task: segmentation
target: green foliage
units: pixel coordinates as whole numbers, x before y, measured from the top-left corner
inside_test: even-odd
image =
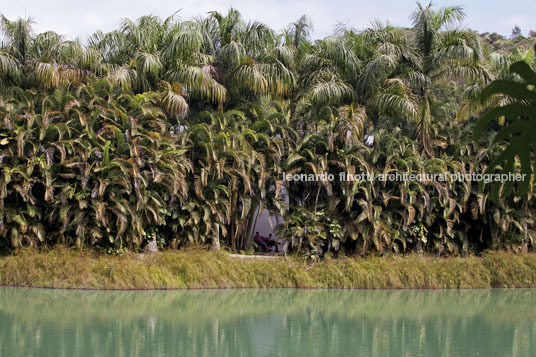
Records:
[[[474,131],[475,140],[479,139],[486,127],[495,119],[506,117],[509,122],[494,136],[493,145],[505,141],[507,145],[501,153],[490,163],[486,173],[492,173],[498,168],[501,173],[517,173],[519,168],[520,173],[525,175],[525,179],[518,185],[517,195],[523,195],[529,192],[533,171],[532,167],[533,163],[531,156],[533,142],[536,131],[536,73],[524,60],[511,65],[510,71],[520,77],[521,81],[513,80],[495,80],[483,90],[481,95],[484,102],[494,95],[504,95],[509,97],[515,102],[491,109],[481,118]],[[495,200],[499,200],[499,196],[505,197],[510,195],[513,191],[513,180],[505,184],[502,192],[500,192],[501,186],[496,183],[490,197]]]
[[[57,90],[50,95],[19,91],[17,95],[35,104],[30,108],[18,105],[20,98],[14,97],[10,112],[3,118],[2,135],[10,141],[0,148],[3,163],[0,187],[1,224],[0,235],[10,239],[12,249],[27,245],[53,244],[68,241],[78,246],[89,245],[136,248],[142,245],[147,227],[154,225],[164,225],[173,210],[169,203],[182,200],[188,193],[183,180],[190,167],[189,161],[177,155],[178,149],[169,133],[170,126],[151,92],[135,96],[115,90],[107,81],[99,81],[72,92],[67,89]],[[105,91],[109,97],[103,102],[95,93]]]
[[[111,247],[106,250],[106,252],[107,254],[115,256],[123,256],[129,253],[129,251],[126,247],[112,248]]]
[[[278,218],[280,237],[289,241],[291,250],[317,257],[333,252],[395,254],[415,251],[439,254],[467,254],[491,248],[526,250],[534,247],[535,235],[531,184],[527,181],[517,188],[517,196],[496,200],[498,190],[469,181],[418,181],[340,180],[340,174],[387,174],[391,173],[461,175],[513,169],[531,173],[531,157],[525,149],[531,140],[535,80],[529,66],[516,64],[510,74],[509,64],[521,59],[530,65],[534,58],[532,51],[487,56],[474,32],[462,28],[463,8],[417,5],[411,29],[401,29],[377,22],[364,31],[339,28],[333,36],[313,42],[309,38],[311,23],[303,16],[279,35],[260,22],[246,22],[235,9],[186,22],[172,16],[163,20],[154,15],[123,21],[118,29],[108,33],[95,32],[85,46],[52,32],[35,35],[32,21],[0,19],[4,41],[0,48],[0,249],[12,251],[27,246],[69,246],[138,251],[154,240],[160,249],[194,246],[250,251],[258,214],[267,211]],[[476,126],[479,133],[496,117],[504,128],[494,137],[486,135],[482,145],[494,144],[486,151],[471,140],[474,123],[488,105],[495,105]],[[335,180],[283,182],[282,174],[333,175]],[[476,100],[492,77],[500,80],[484,90],[485,103]],[[514,190],[509,183],[502,192]]]

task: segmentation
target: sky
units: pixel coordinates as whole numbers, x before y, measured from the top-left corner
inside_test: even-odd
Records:
[[[312,20],[314,30],[312,36],[316,40],[331,34],[335,25],[341,23],[356,29],[365,29],[373,19],[387,20],[394,26],[410,26],[409,18],[416,6],[416,0],[225,0],[95,0],[90,1],[40,0],[29,1],[21,0],[0,0],[0,12],[10,20],[14,20],[19,17],[30,17],[36,22],[36,32],[52,30],[73,39],[77,37],[84,41],[88,35],[99,29],[106,32],[115,29],[122,18],[135,19],[143,15],[152,14],[165,18],[179,10],[178,17],[187,20],[214,10],[225,12],[231,6],[240,11],[246,20],[258,20],[279,31],[305,14]],[[434,0],[436,6],[451,5],[463,5],[467,14],[464,25],[480,32],[497,32],[506,36],[511,35],[511,29],[517,24],[526,36],[531,29],[536,30],[536,0]]]

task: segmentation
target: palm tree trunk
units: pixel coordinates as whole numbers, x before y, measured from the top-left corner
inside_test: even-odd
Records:
[[[425,153],[431,157],[435,156],[431,145],[432,140],[431,125],[431,114],[429,98],[426,90],[423,90],[422,102],[418,120],[417,125],[417,137],[422,149]]]
[[[314,211],[316,212],[317,210],[317,206],[319,198],[320,191],[322,186],[320,185],[319,184],[317,191],[315,199]]]
[[[252,204],[252,208],[250,209],[250,213],[248,214],[247,225],[246,229],[244,231],[243,243],[242,248],[246,249],[247,248],[248,248],[251,243],[251,238],[253,234],[253,230],[255,229],[257,221],[259,214],[259,206],[260,206],[258,202],[256,202]]]

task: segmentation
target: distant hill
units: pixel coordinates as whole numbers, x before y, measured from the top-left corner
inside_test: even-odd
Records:
[[[512,38],[508,38],[504,36],[497,33],[489,33],[487,32],[479,34],[483,41],[488,47],[491,52],[502,51],[509,53],[517,49],[522,50],[526,50],[530,48],[536,44],[536,32],[532,31],[529,33],[529,37],[525,37],[521,35]]]
[[[513,36],[507,37],[495,32],[491,33],[487,32],[481,33],[475,30],[474,31],[479,35],[482,40],[483,44],[485,44],[490,52],[501,52],[510,53],[518,49],[521,50],[527,50],[536,45],[536,31],[530,31],[528,37],[526,37],[520,34],[514,37]],[[401,28],[408,40],[413,40],[414,33],[411,28]]]

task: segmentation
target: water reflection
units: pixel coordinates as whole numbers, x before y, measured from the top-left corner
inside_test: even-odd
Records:
[[[526,356],[536,353],[536,290],[392,291],[304,290],[221,290],[122,292],[79,291],[0,288],[0,356],[253,356],[464,356]]]

